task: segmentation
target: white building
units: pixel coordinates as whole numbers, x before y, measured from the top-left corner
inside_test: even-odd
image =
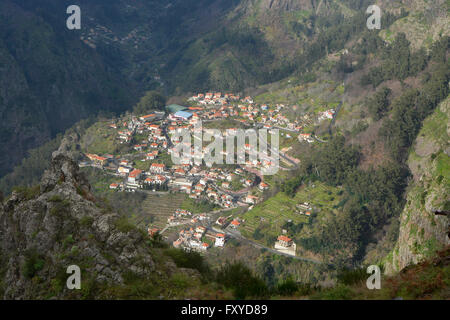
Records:
[[[217,234],[216,236],[215,243],[215,247],[224,247],[225,241],[225,234]]]

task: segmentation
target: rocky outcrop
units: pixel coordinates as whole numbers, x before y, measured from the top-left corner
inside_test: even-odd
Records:
[[[117,214],[105,208],[91,195],[89,183],[79,171],[77,164],[61,149],[54,153],[50,170],[46,171],[38,188],[15,192],[11,196],[0,208],[0,228],[1,270],[3,274],[2,289],[4,299],[32,299],[73,297],[74,292],[66,288],[66,270],[69,265],[78,265],[81,269],[83,285],[86,281],[121,285],[126,274],[134,274],[144,279],[155,272],[155,264],[144,234],[131,225]]]
[[[408,163],[414,178],[410,183],[407,196],[407,203],[400,217],[400,227],[398,241],[393,251],[387,258],[385,266],[387,274],[392,274],[399,271],[412,264],[416,264],[425,259],[433,257],[437,251],[450,244],[449,231],[449,220],[448,213],[450,201],[450,179],[449,175],[450,157],[450,146],[449,142],[450,130],[449,116],[450,112],[450,98],[447,98],[433,114],[426,119],[408,159]]]

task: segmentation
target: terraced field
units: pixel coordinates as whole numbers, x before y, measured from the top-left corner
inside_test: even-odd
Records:
[[[186,197],[186,194],[174,193],[176,194],[156,195],[148,195],[142,204],[142,209],[140,213],[134,217],[136,224],[141,225],[139,224],[151,225],[162,229],[166,225],[168,217],[174,213],[176,209],[181,208],[181,206]]]
[[[337,188],[330,187],[320,183],[315,184],[301,188],[293,198],[288,197],[287,195],[281,192],[265,201],[243,215],[242,218],[246,220],[240,228],[243,235],[252,239],[256,229],[260,229],[264,235],[275,237],[281,233],[282,226],[290,219],[294,224],[304,223],[305,227],[300,234],[295,234],[289,235],[297,239],[307,235],[303,233],[310,233],[312,229],[317,228],[329,218],[329,216],[334,214],[341,200],[340,190]],[[307,201],[313,208],[312,213],[315,218],[307,217],[296,212],[296,205]],[[314,225],[308,225],[310,219],[314,219]]]

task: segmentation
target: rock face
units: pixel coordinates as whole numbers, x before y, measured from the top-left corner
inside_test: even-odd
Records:
[[[271,10],[269,9],[276,10],[292,11],[297,10],[311,10],[314,6],[314,1],[312,0],[263,0],[260,4],[261,8],[267,10]]]
[[[392,274],[401,270],[411,264],[416,264],[424,259],[433,257],[437,251],[450,244],[449,231],[449,216],[448,218],[450,187],[449,173],[450,159],[450,146],[449,142],[450,130],[449,116],[450,112],[450,98],[447,98],[434,113],[426,119],[408,159],[408,164],[413,174],[414,179],[410,183],[407,199],[407,203],[401,215],[399,237],[398,241],[393,251],[387,258],[386,267],[386,274]]]
[[[0,208],[0,263],[1,291],[4,299],[19,299],[66,298],[74,293],[66,288],[67,266],[76,264],[81,268],[82,279],[109,284],[121,284],[127,272],[145,278],[155,271],[155,265],[144,234],[136,229],[117,214],[111,212],[100,205],[90,192],[90,186],[86,179],[79,171],[77,164],[61,149],[54,153],[50,169],[44,174],[40,187],[22,192],[15,192]]]

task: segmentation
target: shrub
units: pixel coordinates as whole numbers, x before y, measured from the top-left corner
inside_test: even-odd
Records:
[[[25,254],[25,263],[23,267],[22,272],[25,277],[29,279],[33,278],[36,274],[38,272],[43,269],[43,267],[45,262],[42,256],[37,254],[35,251],[30,251]]]
[[[66,212],[67,212],[70,207],[70,203],[68,200],[64,200],[60,202],[56,202],[54,206],[50,209],[50,214],[53,215],[60,215]]]
[[[227,289],[232,289],[234,295],[236,299],[243,299],[251,297],[254,298],[262,297],[266,297],[268,293],[268,289],[266,283],[261,279],[253,274],[251,270],[240,262],[239,263],[227,264],[218,272],[217,277],[217,282],[224,285]]]
[[[342,270],[338,273],[337,278],[339,282],[345,285],[352,285],[366,280],[368,276],[367,271],[366,273],[366,268],[362,268],[358,269],[350,270],[352,269],[346,269]]]
[[[180,273],[175,273],[177,274],[173,274],[170,280],[171,284],[173,284],[176,288],[181,289],[185,289],[189,287],[189,284],[191,280],[189,278],[186,274]]]
[[[55,194],[56,195],[51,196],[49,199],[50,202],[62,202],[63,200],[59,195]]]
[[[63,247],[64,249],[68,247],[69,245],[74,243],[74,240],[72,235],[71,234],[67,236],[65,240],[64,238],[63,245]]]
[[[276,290],[280,295],[289,296],[293,295],[298,289],[298,285],[297,284],[293,279],[290,278],[282,282],[277,286]]]
[[[166,242],[164,242],[162,235],[158,232],[156,232],[150,239],[148,242],[151,247],[156,248],[167,248],[168,246]]]
[[[75,256],[79,254],[79,247],[77,246],[72,246],[71,250],[71,254]]]
[[[18,193],[25,197],[26,200],[30,200],[36,197],[40,194],[40,186],[38,185],[31,187],[17,187],[13,188],[13,191]]]
[[[195,269],[199,271],[203,275],[207,275],[209,272],[209,268],[205,262],[203,257],[199,253],[195,252],[186,252],[179,249],[171,248],[166,251],[167,255],[171,257],[177,266],[177,267]]]
[[[125,233],[127,233],[136,228],[135,227],[131,222],[130,224],[129,220],[125,217],[121,217],[114,222],[114,223],[117,229],[122,232]]]
[[[88,227],[92,225],[94,221],[94,218],[89,216],[84,216],[84,217],[80,219],[80,224],[85,227]]]

